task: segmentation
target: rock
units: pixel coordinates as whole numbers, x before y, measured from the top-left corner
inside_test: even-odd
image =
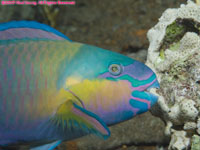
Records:
[[[134,118],[130,120],[111,127],[110,128],[111,132],[111,136],[109,139],[105,140],[101,139],[98,137],[90,135],[90,136],[80,138],[74,141],[76,144],[77,149],[82,150],[102,150],[113,149],[117,147],[121,147],[124,145],[137,145],[135,146],[142,144],[150,144],[155,143],[160,145],[163,144],[167,144],[169,140],[169,139],[164,136],[164,124],[160,119],[153,116],[148,112],[147,113],[137,116]],[[67,142],[63,144],[66,144],[70,142]]]
[[[166,130],[165,129],[167,135],[171,136],[171,140],[169,150],[180,150],[187,149],[191,146],[191,142],[192,137],[196,129],[199,135],[199,125],[198,121],[200,109],[200,98],[199,94],[200,90],[199,78],[200,72],[199,73],[200,55],[200,39],[199,35],[200,29],[200,6],[191,1],[188,1],[186,6],[182,4],[180,8],[176,9],[167,9],[163,14],[158,23],[153,28],[148,31],[148,37],[150,44],[148,51],[148,55],[146,64],[152,68],[155,72],[157,76],[160,83],[161,88],[162,89],[151,91],[159,96],[158,105],[151,111],[156,115],[162,118],[167,123]]]
[[[200,148],[200,136],[196,135],[193,135],[192,140],[191,144],[192,142],[191,149],[192,150],[199,150]]]
[[[142,49],[137,52],[136,53],[132,53],[126,54],[127,56],[139,61],[144,63],[146,60],[147,55],[147,51],[148,50]]]
[[[121,52],[127,54],[127,47],[131,46],[140,49],[138,52],[134,53],[131,50],[128,55],[131,57],[144,62],[146,59],[146,50],[148,47],[148,42],[146,35],[147,30],[156,23],[158,18],[167,7],[176,7],[184,1],[180,0],[169,0],[165,1],[161,0],[141,0],[137,1],[129,0],[117,0],[113,1],[103,0],[99,1],[89,0],[75,0],[77,4],[74,6],[59,6],[59,15],[56,29],[66,34],[72,40],[90,44],[115,51]],[[164,135],[164,123],[159,119],[150,115],[149,113],[141,115],[127,122],[110,128],[114,132],[109,142],[98,140],[97,144],[95,144],[97,137],[87,138],[86,137],[85,141],[83,137],[79,143],[79,147],[77,147],[78,140],[67,142],[58,147],[59,150],[65,150],[67,146],[69,150],[87,149],[84,147],[89,147],[89,149],[95,148],[99,145],[104,150],[108,147],[111,149],[116,149],[126,144],[129,149],[136,147],[139,149],[149,150],[150,147],[156,147],[157,144],[167,144],[168,140]],[[0,6],[0,22],[4,22],[12,20],[34,20],[43,23],[48,23],[43,13],[38,11],[37,7],[25,6]],[[154,146],[144,146],[146,143],[150,145],[156,145]],[[138,143],[139,145],[133,145]],[[140,143],[142,147],[139,147]]]
[[[34,20],[35,14],[35,13],[34,9],[30,6],[13,6],[7,5],[9,6],[0,6],[0,12],[1,16],[0,19],[0,23],[5,22],[7,22],[11,20],[20,20],[18,19],[26,20],[26,19],[30,20]]]
[[[157,150],[159,149],[155,146],[132,146],[128,147],[124,145],[124,146],[121,147],[115,150]]]
[[[173,130],[171,139],[169,147],[169,149],[179,150],[183,150],[188,149],[190,143],[190,139],[186,137],[186,134],[188,134],[184,131],[179,131]]]

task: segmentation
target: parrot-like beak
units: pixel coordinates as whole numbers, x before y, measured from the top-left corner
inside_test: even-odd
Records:
[[[151,93],[151,91],[153,88],[158,89],[160,88],[159,82],[156,80],[155,82],[144,90],[144,92],[150,96],[151,98],[150,97],[151,101],[151,106],[157,102],[158,98],[159,97]]]
[[[157,96],[152,93],[151,94],[151,90],[155,88],[158,89],[160,87],[158,82],[156,78],[153,82],[140,91],[138,90],[133,90],[132,95],[130,102],[130,105],[134,108],[138,109],[138,112],[137,110],[136,114],[140,114],[147,111],[157,102],[158,98],[158,96]]]
[[[155,82],[145,89],[145,91],[150,92],[150,89],[153,88],[159,89],[160,87],[159,82],[156,80]]]

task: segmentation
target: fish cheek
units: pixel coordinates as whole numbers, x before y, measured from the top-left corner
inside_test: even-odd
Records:
[[[140,114],[149,110],[151,106],[151,102],[149,98],[149,95],[147,93],[139,91],[133,91],[132,94],[132,96],[129,102],[132,107],[134,108],[136,112],[134,113],[139,114]]]

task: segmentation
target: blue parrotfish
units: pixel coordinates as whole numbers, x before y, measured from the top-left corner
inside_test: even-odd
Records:
[[[63,141],[71,140],[89,134],[95,134],[106,139],[111,135],[108,126],[133,118],[136,115],[148,111],[156,102],[159,97],[149,92],[149,88],[159,88],[159,84],[157,80],[156,75],[149,67],[142,63],[121,54],[93,46],[72,41],[65,35],[47,25],[32,21],[12,21],[0,24],[0,146],[7,147],[14,145],[19,145],[22,143],[29,144],[31,150],[52,150]]]

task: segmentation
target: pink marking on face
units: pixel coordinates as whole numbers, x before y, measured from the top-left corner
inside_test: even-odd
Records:
[[[142,80],[146,80],[152,76],[153,75],[153,71],[152,73],[145,74],[139,78],[137,78],[137,80],[142,81]],[[129,73],[125,73],[131,77],[133,77],[133,75]]]
[[[157,79],[154,79],[153,81],[147,84],[136,87],[132,87],[131,85],[131,90],[133,91],[137,90],[138,91],[143,91],[154,83]]]
[[[133,113],[135,114],[133,115],[137,115],[137,112],[140,110],[137,108],[135,108],[131,106],[133,108],[131,108]]]
[[[76,108],[73,108],[73,112],[79,116],[82,116],[82,118],[86,118],[86,123],[87,121],[89,125],[91,122],[93,126],[94,124],[96,128],[102,133],[106,135],[108,134],[107,130],[105,130],[105,128],[95,119],[87,115]],[[89,119],[89,123],[88,121]]]
[[[147,104],[148,105],[148,109],[152,108],[151,107],[151,102],[147,100],[136,97],[132,97],[133,100],[136,100]]]

